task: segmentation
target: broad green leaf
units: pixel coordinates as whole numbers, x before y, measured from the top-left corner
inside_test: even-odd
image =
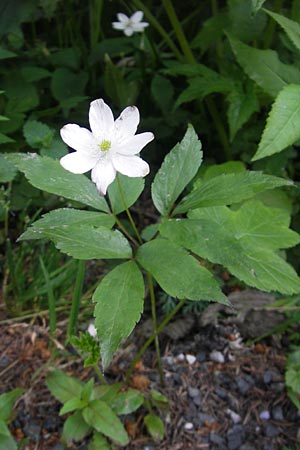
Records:
[[[52,240],[60,251],[69,255],[77,259],[82,259],[86,260],[93,259],[126,259],[131,257],[132,251],[130,246],[127,240],[118,230],[112,231],[103,226],[95,228],[91,225],[85,224],[76,224],[66,227],[62,226],[43,230],[43,237]]]
[[[0,446],[1,444],[1,435],[6,436],[11,436],[10,430],[9,429],[4,420],[0,419]]]
[[[255,14],[261,9],[266,0],[251,0],[252,8],[252,12]]]
[[[26,81],[23,77],[19,69],[14,70],[8,70],[2,82],[1,87],[5,92],[5,96],[9,99],[6,109],[7,113],[7,109],[16,111],[21,112],[26,112],[38,106],[39,102],[39,97],[38,92],[36,88],[33,84]]]
[[[5,183],[13,180],[17,173],[17,170],[14,165],[5,159],[1,153],[0,155],[0,181],[1,183]]]
[[[238,130],[246,123],[253,113],[259,110],[259,104],[256,96],[254,90],[252,82],[245,84],[245,90],[240,86],[234,90],[227,96],[227,100],[229,103],[227,114],[230,132],[230,139],[232,142]]]
[[[295,142],[300,138],[300,84],[296,85],[291,84],[283,88],[281,92],[278,95],[272,107],[257,151],[252,160],[253,161],[279,152]]]
[[[50,147],[52,141],[55,133],[55,130],[51,128],[47,125],[35,120],[30,120],[25,123],[23,130],[24,135],[25,139],[29,146],[36,149],[40,149],[42,147]]]
[[[66,228],[73,225],[82,225],[84,224],[94,226],[101,226],[109,228],[113,226],[115,221],[113,216],[103,213],[73,209],[71,208],[61,208],[46,214],[40,219],[32,224],[20,237],[18,240],[37,239],[42,239],[47,237],[44,233],[44,231],[51,230],[51,234],[56,229]]]
[[[59,162],[48,157],[41,157],[34,153],[23,154],[21,153],[5,154],[5,158],[16,166],[26,177],[33,186],[44,191],[91,206],[96,209],[103,211],[108,212],[109,210],[106,200],[99,195],[94,184],[84,175],[79,174],[77,175],[69,172],[62,167]]]
[[[84,421],[81,411],[76,411],[75,413],[68,417],[64,423],[62,437],[63,442],[70,443],[73,441],[79,441],[85,438],[93,429]]]
[[[159,107],[164,113],[168,113],[168,111],[171,107],[173,99],[174,93],[174,89],[172,83],[166,78],[159,74],[155,74],[152,80],[151,85],[151,93],[156,103]]]
[[[117,174],[118,179],[116,178],[114,182],[109,186],[108,190],[108,194],[112,210],[116,215],[133,205],[140,195],[144,188],[145,182],[143,178],[132,178],[125,176],[121,174]],[[119,183],[121,184],[122,191],[124,196],[126,207],[124,205],[124,201],[120,192]]]
[[[161,214],[165,215],[169,214],[176,200],[180,194],[195,175],[202,162],[202,157],[201,144],[192,126],[190,124],[182,141],[175,146],[165,158],[163,163],[156,175],[152,185],[152,195],[153,201],[156,207]]]
[[[11,435],[6,435],[0,434],[0,448],[7,450],[17,450],[17,445],[14,439]]]
[[[14,139],[11,138],[0,132],[0,144],[5,144],[15,142]]]
[[[101,433],[95,432],[91,441],[90,441],[88,446],[88,450],[111,450],[111,446],[104,436]]]
[[[251,47],[243,43],[227,33],[230,44],[238,62],[250,78],[254,81],[267,93],[272,97],[276,97],[279,91],[289,84],[292,83],[298,83],[300,78],[300,70],[294,66],[285,64],[280,61],[276,52],[272,50],[262,50]]]
[[[214,46],[219,39],[223,37],[223,33],[225,28],[226,28],[230,25],[230,21],[227,13],[219,13],[214,15],[207,20],[201,24],[201,28],[199,32],[191,42],[191,48],[198,48],[204,53],[210,46]]]
[[[123,384],[119,383],[115,383],[111,385],[104,385],[96,386],[93,391],[92,395],[92,399],[99,399],[111,405],[113,401],[121,389]]]
[[[117,443],[122,446],[127,445],[129,441],[128,436],[122,424],[116,415],[108,405],[104,402],[96,399],[91,402],[83,411],[83,415],[84,419],[88,424],[99,432],[110,438]]]
[[[183,246],[210,262],[223,265],[235,276],[249,285],[265,291],[276,291],[287,294],[300,292],[300,280],[292,267],[278,255],[279,249],[291,247],[300,242],[300,236],[288,228],[289,222],[289,215],[282,209],[265,207],[261,202],[249,201],[241,206],[236,212],[224,206],[220,207],[203,208],[192,211],[189,215],[192,219],[172,220],[161,225],[160,230],[162,235]]]
[[[42,79],[47,78],[51,76],[51,72],[43,68],[36,66],[24,66],[26,67],[22,67],[21,72],[25,80],[31,83],[32,82],[38,81]]]
[[[104,369],[108,366],[114,353],[119,345],[122,339],[127,338],[139,320],[143,309],[144,289],[143,277],[137,266],[132,260],[116,267],[103,278],[96,290],[93,296],[93,301],[97,303],[95,307],[95,325],[97,329],[100,343],[102,362]]]
[[[174,211],[175,214],[185,213],[190,209],[215,206],[228,205],[234,204],[250,198],[260,192],[282,186],[290,186],[294,184],[291,181],[258,172],[250,171],[224,174],[207,180],[197,180],[196,186],[179,204]]]
[[[0,48],[0,60],[12,58],[14,58],[18,56],[16,53],[10,51],[3,48]]]
[[[144,422],[150,435],[156,440],[159,441],[163,439],[165,431],[164,425],[162,421],[157,415],[151,414],[147,414],[144,418]]]
[[[46,384],[53,396],[57,398],[60,402],[65,403],[70,400],[74,398],[80,398],[81,392],[83,386],[82,382],[75,378],[67,375],[63,372],[57,369],[48,374],[46,378]]]
[[[203,180],[207,180],[223,174],[236,173],[245,172],[246,168],[244,163],[240,161],[229,161],[224,163],[211,165],[207,167],[203,175]]]
[[[17,388],[11,391],[0,395],[0,419],[4,421],[8,420],[12,411],[15,401],[23,394],[24,390],[25,389],[19,388]]]
[[[265,12],[269,15],[281,26],[293,43],[298,50],[300,50],[300,24],[295,21],[288,18],[280,14],[264,9]]]
[[[139,390],[133,389],[129,389],[125,392],[120,392],[114,399],[112,403],[110,404],[114,412],[118,415],[129,414],[137,410],[144,402],[144,398],[141,394]]]
[[[64,404],[59,413],[59,415],[63,415],[67,413],[75,411],[76,409],[80,409],[84,408],[87,404],[86,402],[75,397],[70,399]]]
[[[62,102],[66,99],[74,97],[83,96],[88,79],[88,75],[86,72],[82,71],[78,73],[75,73],[70,70],[66,68],[59,68],[54,71],[52,78],[51,84],[51,88],[53,96],[57,101]]]
[[[233,35],[242,41],[247,42],[253,41],[260,38],[267,22],[267,18],[265,13],[258,9],[254,15],[253,12],[253,6],[251,0],[228,0],[227,2],[229,11],[228,12],[231,22],[227,29],[231,31]]]
[[[136,257],[138,262],[148,271],[150,272],[164,291],[171,296],[180,299],[186,299],[198,301],[201,300],[213,300],[221,302],[227,302],[226,298],[222,293],[217,282],[209,271],[201,265],[198,261],[179,245],[164,239],[156,239],[143,245],[138,249]]]

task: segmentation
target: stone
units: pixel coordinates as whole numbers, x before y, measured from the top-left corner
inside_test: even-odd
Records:
[[[199,396],[200,392],[201,391],[197,388],[192,387],[188,387],[188,393],[191,398],[193,398],[197,396]]]
[[[282,407],[278,405],[272,409],[272,416],[273,420],[282,422],[284,419]]]
[[[199,412],[198,415],[198,419],[201,425],[205,425],[203,424],[207,423],[211,424],[216,422],[215,418],[205,413],[201,412]]]
[[[225,358],[223,354],[220,351],[214,350],[210,353],[209,357],[211,361],[222,364],[225,362]]]
[[[225,442],[224,438],[223,438],[214,432],[212,431],[209,438],[211,443],[215,444],[221,446],[219,445],[224,445],[225,443]]]
[[[281,432],[280,428],[269,422],[267,422],[264,427],[264,432],[267,437],[273,438],[277,437],[280,433]]]

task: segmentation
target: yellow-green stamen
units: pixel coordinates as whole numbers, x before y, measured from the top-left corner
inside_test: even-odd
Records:
[[[103,140],[99,146],[100,146],[101,151],[105,151],[104,152],[109,150],[111,147],[111,142],[107,140]]]

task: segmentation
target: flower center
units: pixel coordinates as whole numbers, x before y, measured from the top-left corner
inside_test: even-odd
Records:
[[[103,140],[99,145],[100,149],[104,152],[108,151],[111,147],[111,142],[107,140]]]

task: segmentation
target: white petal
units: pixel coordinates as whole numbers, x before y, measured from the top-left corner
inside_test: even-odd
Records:
[[[131,137],[135,134],[140,120],[140,116],[138,108],[134,106],[130,106],[125,108],[115,122],[115,129],[116,133],[114,141],[118,144],[122,144],[122,141],[126,140]]]
[[[133,35],[134,34],[134,30],[132,26],[126,26],[126,28],[124,30],[124,34],[129,37]]]
[[[112,25],[114,29],[119,30],[123,30],[125,29],[127,25],[121,22],[113,22]]]
[[[102,99],[98,99],[90,103],[89,118],[90,126],[94,136],[95,136],[100,143],[103,139],[109,140],[114,126],[114,119],[113,114],[110,108]]]
[[[85,154],[93,154],[99,150],[97,144],[93,135],[89,130],[81,127],[75,124],[67,124],[60,130],[61,138],[67,145],[73,149]]]
[[[122,174],[131,177],[144,177],[149,173],[150,169],[148,164],[138,156],[133,156],[113,155],[113,164],[116,170]]]
[[[143,12],[141,11],[136,11],[130,18],[130,19],[133,23],[137,23],[141,21],[143,17]]]
[[[60,164],[67,170],[75,174],[81,174],[86,172],[90,170],[94,167],[97,162],[95,158],[82,154],[78,152],[74,152],[69,154],[68,154],[61,158],[60,160]]]
[[[117,16],[117,17],[120,22],[128,23],[129,19],[130,18],[126,15],[122,13],[118,13]]]
[[[98,161],[98,163],[93,169],[91,174],[92,180],[96,185],[100,195],[105,195],[108,187],[114,180],[116,176],[116,171],[110,159],[103,158]]]
[[[134,24],[133,23],[133,28],[135,32],[143,32],[145,27],[149,26],[149,23],[145,22],[140,22],[142,23]]]
[[[149,132],[145,132],[145,133],[138,134],[130,138],[126,141],[122,142],[121,146],[116,147],[116,152],[121,154],[124,155],[133,155],[138,153],[150,142],[154,139],[154,137],[153,133]]]

